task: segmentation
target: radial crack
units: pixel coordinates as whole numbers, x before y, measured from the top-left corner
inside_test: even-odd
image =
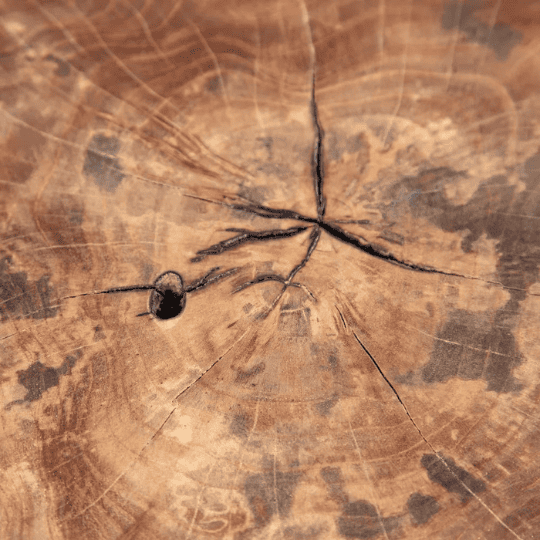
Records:
[[[317,245],[321,235],[321,230],[318,226],[313,228],[310,234],[310,243],[307,251],[305,256],[301,262],[293,268],[288,277],[285,283],[288,285],[299,271],[304,267],[309,260],[311,256]]]
[[[396,390],[384,373],[374,358],[358,337],[354,331],[352,331],[355,338],[361,347],[376,367],[382,377],[391,389],[419,434],[424,441],[429,447],[437,458],[444,466],[448,471],[469,493],[473,497],[483,506],[485,510],[491,514],[494,518],[497,521],[515,537],[519,540],[524,540],[501,519],[491,509],[476,493],[472,491],[454,471],[440,453],[436,451],[432,444],[428,441],[412,417],[409,411]]]
[[[184,388],[173,400],[173,402],[176,401],[186,392],[194,385],[207,373],[221,360],[242,340],[249,330],[246,330],[229,348],[224,354],[220,356],[204,371],[193,381]]]
[[[323,194],[324,171],[323,154],[323,144],[324,132],[320,124],[318,116],[318,111],[315,96],[315,75],[313,75],[312,83],[311,110],[316,135],[314,145],[312,160],[312,171],[314,186],[316,202],[318,220],[323,220],[326,206],[326,201]]]
[[[267,206],[251,203],[253,204],[246,204],[228,203],[186,194],[185,197],[202,201],[208,203],[226,207],[235,210],[256,215],[268,219],[281,219],[294,220],[312,223],[316,223],[317,219],[304,216],[297,212],[285,209],[275,209]]]
[[[159,290],[153,285],[135,285],[133,286],[125,286],[112,288],[104,290],[82,293],[74,295],[65,296],[59,299],[61,300],[79,298],[79,297],[96,295],[101,294],[121,293],[126,292],[144,291],[153,290],[161,294]]]
[[[241,291],[251,286],[256,284],[270,281],[274,281],[282,283],[285,283],[285,278],[277,274],[261,274],[254,279],[244,283],[232,291],[233,294]]]
[[[358,337],[356,333],[353,330],[352,332],[355,338],[361,347],[368,356],[384,380],[390,388],[394,394],[405,411],[410,420],[422,438],[428,445],[432,449],[434,453],[437,453],[432,446],[427,440],[419,428],[410,414],[406,406],[402,400],[398,393],[392,384],[386,376],[374,358]]]
[[[213,274],[221,267],[214,267],[204,276],[188,285],[185,289],[186,293],[197,291],[222,279],[224,279],[234,274],[238,271],[238,268],[233,268],[219,274]]]
[[[327,222],[322,222],[320,225],[323,229],[335,238],[354,247],[359,250],[370,255],[395,265],[414,271],[439,274],[458,277],[466,277],[456,273],[442,271],[430,266],[412,264],[398,259],[392,254],[378,247],[373,246],[363,237],[354,235],[336,225],[333,225]]]
[[[173,401],[177,400],[194,385],[207,373],[222,359],[224,355],[220,357],[219,357],[204,371],[193,381],[189,384],[175,397]]]
[[[197,251],[197,256],[191,259],[191,262],[199,262],[209,255],[217,255],[229,250],[233,249],[243,244],[293,237],[305,231],[308,227],[292,227],[287,229],[273,229],[261,231],[251,231],[244,229],[230,228],[225,230],[229,232],[240,232],[240,234],[211,246],[203,250]]]
[[[291,282],[296,275],[307,263],[316,247],[321,235],[321,229],[317,226],[310,231],[310,242],[306,254],[300,263],[295,266],[290,272],[286,278],[277,274],[263,274],[257,277],[253,280],[247,282],[241,285],[233,291],[234,294],[250,286],[269,281],[275,281],[283,284],[283,288],[278,297],[277,300],[279,300],[288,286],[301,287],[301,284]]]

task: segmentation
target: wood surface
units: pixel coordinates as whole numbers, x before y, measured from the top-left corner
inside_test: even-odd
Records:
[[[1,363],[0,530],[1,540],[120,539],[336,540],[340,539],[485,540],[540,540],[540,281],[540,2],[529,0],[219,0],[54,0],[3,0],[0,4],[0,359]]]

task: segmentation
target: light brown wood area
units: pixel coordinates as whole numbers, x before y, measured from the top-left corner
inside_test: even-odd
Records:
[[[1,363],[0,540],[215,540],[540,540],[540,3],[530,0],[243,0],[209,1],[129,0],[4,0],[0,5],[0,359]]]

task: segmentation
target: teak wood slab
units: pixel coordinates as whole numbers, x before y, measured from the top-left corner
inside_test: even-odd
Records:
[[[529,0],[145,0],[4,0],[0,2],[0,373],[1,377],[0,540],[540,540],[540,2]]]

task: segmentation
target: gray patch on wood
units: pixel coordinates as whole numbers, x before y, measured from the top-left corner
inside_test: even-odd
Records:
[[[89,145],[83,167],[83,173],[88,178],[92,178],[96,185],[108,192],[115,192],[118,187],[125,176],[121,167],[119,159],[115,157],[120,147],[120,143],[116,137],[108,137],[102,134],[96,134],[92,139]]]
[[[84,215],[82,209],[78,208],[68,208],[67,211],[69,222],[76,225],[80,225],[82,224],[84,219]]]
[[[467,471],[456,464],[454,460],[443,455],[429,454],[424,454],[421,459],[421,464],[426,470],[430,480],[440,485],[450,493],[455,493],[460,496],[462,502],[466,502],[476,494],[485,491],[487,485],[481,480],[476,478]]]
[[[101,327],[99,325],[94,328],[94,336],[93,341],[96,342],[100,341],[106,338],[106,336]]]
[[[268,189],[263,186],[251,186],[242,185],[238,192],[238,196],[253,203],[260,204],[264,204],[267,194]]]
[[[320,402],[315,405],[315,408],[318,414],[322,416],[326,416],[330,415],[332,408],[338,403],[339,399],[336,394],[330,398],[324,401]]]
[[[434,497],[416,492],[409,497],[407,503],[408,509],[412,522],[417,525],[422,525],[428,522],[434,515],[438,513],[440,508],[438,502]]]
[[[281,518],[288,517],[293,500],[295,490],[300,477],[300,473],[292,472],[285,472],[271,469],[262,474],[251,475],[246,480],[244,486],[246,496],[257,527],[264,527],[269,524],[273,516],[276,514]]]
[[[374,505],[364,500],[358,500],[350,502],[349,497],[344,488],[344,481],[340,467],[324,467],[320,473],[322,478],[325,482],[329,492],[330,498],[339,504],[342,508],[342,515],[338,517],[336,522],[338,530],[341,536],[349,538],[367,539],[385,535],[398,527],[400,522],[400,518],[396,516],[386,517],[381,516]]]
[[[388,231],[383,231],[380,236],[380,238],[392,243],[403,246],[405,241],[404,237],[400,234],[387,230]]]
[[[359,134],[348,137],[342,136],[336,133],[331,133],[328,137],[328,158],[335,161],[340,160],[345,153],[349,154],[353,154],[359,151],[365,144]]]
[[[265,372],[266,365],[264,362],[260,362],[255,365],[249,369],[245,370],[237,369],[237,375],[235,379],[235,383],[244,383],[249,381],[254,377],[260,373]]]
[[[451,0],[445,4],[441,23],[444,30],[449,30],[458,29],[465,34],[468,41],[485,46],[493,50],[499,60],[502,61],[507,59],[511,51],[516,45],[522,41],[522,33],[513,29],[508,24],[498,22],[491,26],[474,16],[474,12],[481,7],[481,3],[477,0],[470,0],[462,2],[455,0]]]
[[[460,378],[464,380],[475,380],[484,379],[487,383],[487,390],[500,393],[521,391],[522,386],[512,374],[513,370],[523,362],[513,335],[504,320],[508,305],[495,312],[494,321],[484,320],[476,314],[461,310],[453,311],[444,326],[438,331],[429,362],[421,370],[423,381],[429,384],[445,382],[453,378]]]
[[[320,472],[321,477],[326,483],[330,498],[342,506],[348,503],[349,498],[344,489],[344,481],[340,467],[324,467]]]
[[[51,294],[54,290],[49,284],[50,276],[45,275],[34,282],[29,282],[27,276],[27,272],[8,272],[11,259],[6,257],[0,261],[0,320],[28,318],[39,319],[44,319],[56,316],[58,308],[51,306]]]
[[[234,435],[242,439],[246,439],[254,425],[253,417],[249,415],[244,412],[239,412],[233,416],[230,426],[230,432]]]
[[[27,393],[23,399],[12,402],[6,407],[10,409],[13,404],[20,404],[24,402],[31,402],[39,400],[47,390],[58,385],[61,376],[69,374],[77,361],[82,355],[81,351],[77,351],[72,355],[68,355],[62,365],[58,368],[49,367],[38,361],[29,366],[26,370],[18,371],[18,383],[26,388]]]
[[[206,81],[205,86],[206,91],[216,95],[220,95],[223,91],[222,84],[220,76],[215,76]]]
[[[486,379],[489,390],[500,392],[517,391],[522,387],[512,376],[512,370],[524,360],[512,334],[519,318],[520,304],[527,296],[529,287],[539,279],[540,253],[540,151],[524,162],[520,168],[521,178],[528,188],[517,193],[515,185],[509,183],[505,177],[499,175],[486,179],[465,204],[454,204],[444,195],[447,187],[468,177],[467,172],[453,170],[445,167],[424,169],[415,176],[406,176],[387,190],[386,197],[390,202],[381,207],[386,219],[392,221],[394,217],[408,214],[418,218],[426,219],[444,231],[457,233],[463,231],[461,248],[464,253],[474,253],[476,241],[483,237],[496,241],[498,281],[506,288],[512,299],[494,313],[483,314],[487,322],[479,324],[481,316],[468,314],[464,311],[457,311],[451,314],[447,323],[439,332],[438,337],[457,344],[436,344],[429,363],[422,371],[423,382],[443,382],[453,377],[462,377],[469,380]],[[476,349],[489,356],[483,360]]]
[[[346,538],[352,538],[365,539],[374,538],[378,536],[383,536],[399,526],[399,517],[383,517],[379,515],[375,506],[364,500],[359,500],[345,504],[343,511],[343,515],[339,517],[337,522],[339,533]]]
[[[310,316],[311,312],[310,308],[305,308],[301,310],[291,311],[281,311],[278,324],[278,331],[283,337],[283,339],[295,339],[303,337],[307,337],[311,335],[311,325]]]

